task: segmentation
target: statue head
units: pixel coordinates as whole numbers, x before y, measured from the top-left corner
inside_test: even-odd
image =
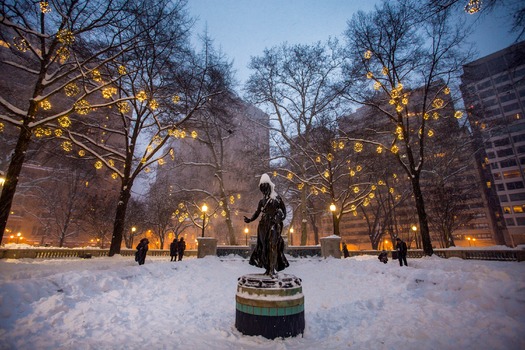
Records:
[[[275,186],[270,179],[270,178],[267,174],[263,174],[260,180],[259,187],[261,191],[265,196],[269,196],[273,199],[277,198],[277,194],[275,191]]]
[[[269,183],[261,183],[259,186],[260,190],[265,196],[269,196],[271,193],[271,187]]]

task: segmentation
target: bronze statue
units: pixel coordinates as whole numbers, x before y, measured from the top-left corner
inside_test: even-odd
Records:
[[[257,242],[254,250],[251,255],[249,263],[255,266],[265,268],[265,275],[274,276],[276,271],[280,271],[289,266],[289,264],[284,254],[284,242],[281,234],[283,226],[283,221],[286,217],[286,209],[284,203],[279,195],[275,192],[274,185],[267,174],[263,174],[260,180],[259,187],[264,197],[260,200],[256,211],[251,218],[243,217],[246,223],[256,220],[261,212],[262,215],[257,228]]]

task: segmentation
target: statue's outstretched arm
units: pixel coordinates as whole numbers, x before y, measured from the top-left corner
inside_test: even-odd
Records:
[[[263,200],[259,201],[258,207],[256,211],[252,216],[251,218],[244,216],[244,219],[245,223],[248,223],[253,221],[257,219],[260,214],[263,204]]]

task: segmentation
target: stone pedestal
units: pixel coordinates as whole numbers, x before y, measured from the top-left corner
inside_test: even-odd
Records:
[[[198,237],[197,240],[198,241],[198,245],[197,258],[202,258],[209,255],[216,256],[217,256],[217,239],[209,237]]]
[[[260,335],[269,339],[292,337],[303,333],[305,328],[304,309],[304,297],[302,293],[301,279],[292,275],[280,274],[273,278],[263,274],[242,275],[238,280],[236,299],[236,317],[235,326],[242,334],[255,336]]]
[[[341,258],[341,254],[340,245],[341,239],[340,237],[336,235],[332,235],[332,236],[320,238],[321,246],[321,253],[324,258],[331,257],[337,258],[339,259]]]

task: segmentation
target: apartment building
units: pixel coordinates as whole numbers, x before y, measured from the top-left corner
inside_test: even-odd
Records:
[[[500,242],[512,246],[525,243],[525,178],[524,174],[525,156],[525,80],[525,41],[524,41],[465,65],[461,88],[471,126],[480,148],[477,165],[484,179],[486,197],[496,222]]]

